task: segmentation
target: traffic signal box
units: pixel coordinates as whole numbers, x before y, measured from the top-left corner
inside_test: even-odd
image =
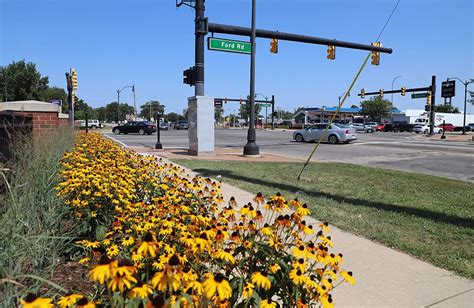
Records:
[[[195,84],[196,79],[195,72],[196,71],[194,66],[182,72],[184,73],[183,74],[183,83],[192,86],[196,85]]]
[[[406,87],[404,86],[402,87],[401,88],[401,95],[404,96],[406,95]]]
[[[361,89],[361,90],[360,94],[361,98],[365,98],[365,89]]]
[[[384,89],[383,88],[379,90],[379,94],[380,93],[379,95],[383,98],[384,94]]]
[[[336,47],[332,45],[328,45],[327,54],[328,52],[327,57],[327,59],[334,60],[336,56]]]
[[[278,53],[278,39],[272,39],[270,45],[270,52],[275,54]]]
[[[77,77],[77,73],[75,69],[73,69],[75,68],[71,69],[71,75],[72,87],[73,91],[77,91],[78,84]]]
[[[426,112],[430,111],[431,107],[431,91],[428,91],[428,96],[427,94],[426,100],[425,111],[428,111]]]
[[[374,65],[379,65],[380,63],[380,52],[374,51],[372,51],[371,59],[372,58],[371,64]],[[380,42],[375,42],[371,44],[373,45],[371,46],[380,47],[382,46]]]

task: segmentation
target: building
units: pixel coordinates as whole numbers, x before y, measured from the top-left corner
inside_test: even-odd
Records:
[[[294,115],[294,122],[297,124],[304,124],[324,122],[329,122],[335,113],[338,107],[322,107],[306,108],[301,110]],[[354,120],[361,117],[359,114],[361,108],[341,108],[334,121],[343,121],[354,122]],[[305,116],[307,117],[305,123]]]

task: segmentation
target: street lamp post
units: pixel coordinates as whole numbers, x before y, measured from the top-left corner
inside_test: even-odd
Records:
[[[465,135],[466,133],[466,124],[467,100],[467,87],[470,83],[474,83],[474,79],[471,79],[468,81],[463,82],[460,78],[456,77],[451,77],[453,78],[447,78],[448,82],[451,79],[456,79],[460,81],[464,86],[465,87],[464,106],[463,123],[462,134]]]
[[[134,84],[133,86],[125,86],[120,90],[116,90],[117,92],[117,104],[118,102],[117,111],[117,124],[119,125],[119,117],[120,101],[120,94],[124,89],[128,88],[132,88],[133,93],[135,98]],[[136,110],[135,111],[136,113]]]
[[[345,92],[343,92],[338,98],[338,102],[340,106],[341,100],[341,98],[345,96],[344,95],[347,93]],[[349,98],[350,94],[349,92],[347,96],[348,96]]]
[[[155,149],[163,149],[163,147],[160,141],[160,114],[161,113],[157,112],[157,126],[156,124],[157,130],[157,141],[155,145]]]
[[[390,117],[390,118],[393,123],[393,93],[391,93],[391,104]],[[403,77],[401,76],[395,76],[397,77],[393,78],[391,86],[391,90],[393,91],[393,88],[395,80],[398,80],[396,79]]]

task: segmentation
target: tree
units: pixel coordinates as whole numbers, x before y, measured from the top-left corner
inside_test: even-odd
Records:
[[[30,62],[26,64],[25,60],[20,60],[22,61],[12,63],[3,68],[0,80],[0,84],[2,87],[2,91],[0,91],[0,98],[2,102],[4,100],[3,87],[6,82],[7,96],[8,101],[31,100],[41,100],[44,92],[48,87],[49,82],[48,77],[42,77],[36,68],[35,64]]]
[[[458,108],[451,105],[436,105],[435,108],[435,112],[446,113],[460,113],[459,109]]]
[[[139,108],[141,108],[141,110],[139,116],[143,118],[147,118],[147,119],[151,120],[151,118],[155,118],[157,113],[163,114],[164,112],[165,106],[160,103],[160,102],[156,100],[152,100],[147,102]]]
[[[68,97],[67,93],[64,89],[57,87],[48,87],[48,88],[44,90],[41,94],[41,100],[46,102],[52,100],[62,100],[62,113],[68,113],[68,104],[67,97]]]
[[[249,97],[247,97],[247,102],[243,104],[240,105],[240,111],[239,109],[240,118],[245,119],[249,119],[250,111],[250,106]],[[255,118],[256,119],[258,119],[258,116],[261,110],[262,109],[260,104],[254,104]]]
[[[171,113],[164,115],[164,117],[165,121],[170,122],[176,122],[180,120],[184,120],[185,119],[184,116],[178,114],[174,112],[171,112]]]
[[[388,115],[393,108],[391,102],[382,98],[381,96],[376,96],[361,102],[361,108],[360,115],[368,116],[371,120],[376,121],[380,121],[383,117]]]
[[[108,104],[105,106],[105,117],[108,122],[118,121],[117,120],[118,105],[117,102],[113,102]],[[126,115],[130,115],[134,114],[134,110],[133,106],[131,106],[125,103],[121,103],[119,107],[120,107],[119,114],[119,119],[120,121],[124,121],[126,119]]]
[[[359,106],[352,104],[350,108],[359,108]]]
[[[214,112],[215,110],[214,115],[214,117],[217,122],[221,121],[222,115],[224,111],[222,107],[215,107]]]

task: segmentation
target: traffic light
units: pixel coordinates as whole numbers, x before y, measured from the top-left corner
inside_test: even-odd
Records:
[[[195,67],[193,66],[183,72],[183,83],[194,87],[196,79],[195,76]]]
[[[361,93],[360,94],[361,98],[364,98],[365,96],[365,89],[361,89]]]
[[[228,97],[224,98],[224,103],[227,103],[227,98]]]
[[[426,99],[426,105],[431,105],[431,91],[428,91]]]
[[[272,53],[276,53],[274,54],[278,53],[278,39],[274,39],[274,37],[271,41],[270,48],[270,52]]]
[[[371,54],[372,59],[371,64],[374,65],[379,65],[380,61],[380,52],[375,51],[371,51],[372,55]],[[373,45],[371,46],[380,47],[382,46],[380,42],[375,42],[371,44]]]
[[[71,70],[71,78],[73,91],[77,91],[78,82],[77,79],[77,73],[75,69],[73,67]]]
[[[379,95],[383,98],[384,94],[384,89],[382,88],[380,89],[379,90],[380,95],[379,93]]]
[[[73,103],[74,109],[79,110],[79,104],[78,106],[79,100],[79,98],[75,95],[73,95]]]
[[[401,95],[404,96],[406,95],[406,87],[404,86],[402,87],[401,88]]]
[[[336,47],[333,45],[328,45],[327,54],[328,52],[327,57],[327,59],[334,60],[336,56]]]
[[[426,104],[428,105],[425,105],[425,111],[428,112],[430,111],[430,105]]]

